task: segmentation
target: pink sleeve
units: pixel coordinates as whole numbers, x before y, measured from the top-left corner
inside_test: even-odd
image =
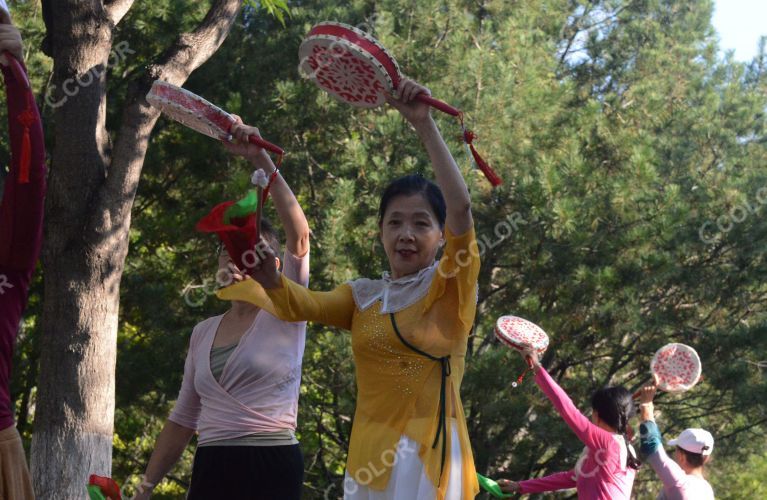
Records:
[[[576,487],[575,475],[574,471],[567,471],[553,474],[540,478],[521,481],[518,483],[520,487],[520,493],[524,494],[571,489]]]
[[[286,248],[283,258],[283,274],[289,279],[307,288],[309,281],[309,263],[310,259],[309,254],[309,250],[303,257],[297,257],[288,250]]]
[[[687,475],[683,469],[673,460],[668,456],[662,446],[659,446],[656,452],[647,456],[647,461],[651,466],[665,487],[668,488],[680,489],[687,480]]]
[[[613,435],[595,425],[579,411],[567,394],[562,389],[550,376],[542,366],[536,374],[535,379],[537,384],[550,400],[558,412],[580,440],[591,449],[609,449],[614,442]]]
[[[190,341],[190,346],[186,358],[183,378],[181,387],[178,398],[169,418],[173,422],[187,428],[196,430],[201,409],[201,404],[199,395],[194,387],[195,377],[194,356],[197,345],[195,334],[199,326],[193,331]]]

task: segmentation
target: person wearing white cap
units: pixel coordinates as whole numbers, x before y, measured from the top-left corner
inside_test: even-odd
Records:
[[[675,439],[668,441],[667,445],[676,447],[673,461],[666,453],[662,444],[660,432],[654,420],[653,401],[657,387],[653,384],[645,387],[640,391],[640,416],[642,421],[640,428],[641,450],[646,456],[646,462],[649,463],[663,483],[663,488],[658,496],[658,500],[714,500],[713,489],[704,476],[704,467],[710,458],[714,444],[714,438],[708,431],[698,428],[687,428]]]

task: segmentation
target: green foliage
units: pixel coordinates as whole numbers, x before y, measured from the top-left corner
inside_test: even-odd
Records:
[[[285,26],[285,15],[290,16],[291,12],[286,0],[245,0],[244,4],[254,9],[264,9],[270,16],[277,18],[284,28]]]
[[[656,348],[675,340],[694,345],[704,361],[704,379],[690,394],[658,396],[659,424],[667,436],[693,425],[709,428],[718,440],[710,478],[718,496],[735,498],[763,483],[767,386],[762,364],[767,358],[766,318],[767,167],[765,46],[750,65],[719,55],[711,23],[712,2],[535,0],[531,1],[404,0],[288,3],[252,1],[218,53],[192,76],[185,86],[260,127],[265,137],[288,150],[283,169],[313,227],[311,288],[327,289],[357,276],[377,276],[387,265],[377,241],[376,210],[382,188],[397,175],[417,171],[430,175],[430,165],[416,137],[395,111],[355,110],[337,102],[298,75],[297,50],[305,33],[316,21],[337,20],[369,28],[396,56],[404,72],[428,84],[434,94],[467,112],[467,122],[479,135],[478,147],[506,182],[494,192],[469,164],[455,121],[438,115],[438,123],[465,172],[473,197],[476,228],[484,247],[476,328],[470,342],[462,394],[478,471],[491,477],[529,478],[572,467],[582,447],[530,379],[514,390],[509,384],[523,368],[520,358],[493,340],[493,322],[500,314],[515,314],[538,322],[552,337],[544,363],[585,412],[591,392],[603,384],[624,384],[632,390],[648,379],[648,363]],[[219,201],[239,198],[248,186],[249,166],[229,157],[216,142],[161,118],[154,131],[134,209],[131,248],[123,278],[117,383],[114,477],[135,486],[178,391],[191,328],[199,321],[226,308],[209,293],[215,270],[214,241],[194,231],[194,223]],[[355,385],[348,333],[311,325],[305,355],[298,432],[306,458],[306,498],[339,491],[354,408]],[[177,35],[205,16],[207,4],[164,0],[132,8],[114,39],[127,42],[135,53],[111,69],[108,124],[116,125],[129,79]],[[32,409],[35,369],[34,328],[40,290],[35,287],[13,383],[18,408]],[[18,2],[14,13],[26,33],[35,87],[42,89],[51,67],[37,49],[43,32],[35,4]],[[165,498],[181,498],[191,470],[191,447],[159,492]],[[650,498],[658,488],[651,469],[644,467],[634,487],[638,498]]]

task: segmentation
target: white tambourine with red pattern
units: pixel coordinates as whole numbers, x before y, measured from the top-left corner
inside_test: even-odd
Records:
[[[548,335],[537,325],[527,320],[515,316],[507,315],[499,318],[496,323],[495,332],[496,337],[502,342],[508,346],[520,351],[529,349],[537,351],[540,354],[544,353],[548,347],[549,341]]]
[[[668,392],[683,392],[689,390],[699,381],[702,371],[701,361],[697,353],[692,347],[679,343],[670,343],[659,349],[655,354],[651,362],[651,371],[655,377],[658,389]]]
[[[311,80],[328,93],[343,102],[357,107],[370,108],[381,106],[386,102],[384,96],[395,92],[403,78],[396,60],[377,40],[367,33],[347,24],[335,22],[322,22],[312,28],[300,46],[299,51],[299,69],[303,76]],[[477,165],[494,187],[502,183],[501,179],[479,155],[471,142],[476,138],[473,132],[463,129],[464,140],[469,147]],[[416,99],[450,115],[458,117],[464,125],[461,110],[421,92]]]
[[[341,101],[357,107],[372,108],[385,104],[384,94],[393,92],[397,89],[402,78],[397,62],[379,42],[367,33],[352,26],[336,22],[322,22],[313,27],[299,48],[300,69],[304,76],[312,80],[323,89]],[[460,114],[459,110],[443,102],[421,93],[417,98],[446,113],[455,116]]]
[[[167,116],[198,132],[219,140],[229,140],[231,127],[235,124],[235,120],[230,114],[201,97],[184,89],[161,80],[156,80],[146,97],[148,102]],[[248,138],[250,142],[276,154],[281,156],[285,153],[281,148],[253,134]]]
[[[500,317],[496,322],[495,331],[496,337],[504,344],[521,352],[528,350],[535,350],[541,355],[545,352],[549,344],[549,339],[545,331],[535,324],[522,318],[510,315]],[[533,366],[532,361],[529,356],[526,356],[527,368],[517,378],[511,385],[515,387],[522,383],[526,374]]]

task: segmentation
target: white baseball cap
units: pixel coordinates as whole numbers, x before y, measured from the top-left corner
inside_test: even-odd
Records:
[[[679,447],[689,452],[694,453],[701,454],[705,456],[712,454],[714,443],[714,438],[708,431],[698,428],[687,428],[675,439],[668,441],[668,445]]]

